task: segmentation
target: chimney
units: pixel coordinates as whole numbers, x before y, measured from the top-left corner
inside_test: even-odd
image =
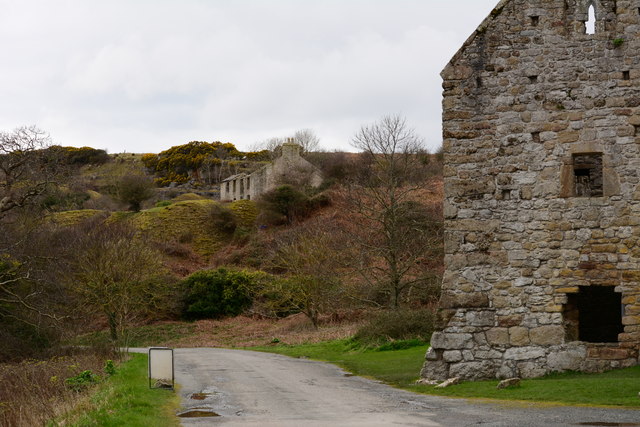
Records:
[[[301,146],[293,142],[295,140],[292,138],[287,138],[287,142],[282,145],[282,157],[290,159],[300,156],[300,152]]]

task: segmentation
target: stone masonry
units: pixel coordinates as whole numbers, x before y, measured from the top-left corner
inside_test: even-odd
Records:
[[[433,335],[421,377],[440,381],[452,377],[474,380],[487,378],[536,377],[555,371],[575,370],[593,372],[637,365],[640,342],[640,0],[502,0],[443,70],[443,123],[445,162],[445,269],[437,330]],[[595,11],[595,34],[585,33],[590,7]]]
[[[322,184],[323,178],[319,169],[299,155],[301,147],[290,140],[281,146],[281,155],[272,162],[250,174],[242,173],[228,177],[221,183],[220,198],[225,201],[248,199],[254,199],[261,194],[284,184],[291,184],[302,186],[318,187]]]

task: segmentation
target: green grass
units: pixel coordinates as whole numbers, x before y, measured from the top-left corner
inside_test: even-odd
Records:
[[[550,375],[539,379],[523,380],[519,388],[496,390],[497,380],[465,383],[442,389],[415,384],[424,361],[426,345],[391,351],[379,351],[359,348],[351,339],[296,346],[279,345],[253,348],[254,350],[278,353],[294,357],[302,357],[334,363],[355,374],[380,380],[393,386],[420,393],[454,397],[531,401],[577,405],[608,406],[622,406],[640,408],[640,366],[636,367],[599,374],[566,373]]]
[[[162,323],[158,324],[136,327],[130,329],[129,347],[163,346],[175,340],[195,334],[195,324],[185,323]],[[110,339],[109,332],[105,330],[83,335],[76,338],[73,343],[77,345],[92,345],[108,343]]]
[[[354,374],[380,380],[392,385],[403,388],[407,388],[413,385],[418,378],[428,346],[424,345],[415,346],[405,349],[389,351],[380,351],[361,347],[353,341],[347,339],[314,344],[306,344],[298,346],[279,345],[275,346],[257,347],[252,348],[253,350],[277,353],[293,357],[302,357],[334,363]]]
[[[58,421],[58,425],[73,426],[110,426],[145,427],[149,426],[166,427],[179,425],[175,412],[179,403],[179,399],[176,393],[170,390],[162,389],[150,389],[148,385],[147,370],[147,354],[133,354],[131,360],[119,366],[116,374],[99,385],[86,405],[82,405],[73,413]]]

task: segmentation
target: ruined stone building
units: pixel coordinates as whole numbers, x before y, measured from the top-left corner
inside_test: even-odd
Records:
[[[227,178],[221,183],[220,196],[221,200],[226,201],[249,199],[254,199],[261,194],[284,184],[308,185],[314,187],[319,187],[323,180],[321,172],[312,164],[300,156],[300,146],[289,141],[281,146],[281,155],[272,162],[250,174],[242,173]]]
[[[502,0],[443,70],[443,124],[445,159],[445,265],[438,330],[433,336],[421,376],[428,379],[456,377],[468,379],[540,376],[553,371],[576,370],[592,372],[638,364],[640,341],[640,0]],[[595,30],[587,31],[591,14]]]

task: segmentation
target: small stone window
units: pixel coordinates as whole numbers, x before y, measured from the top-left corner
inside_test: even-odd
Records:
[[[530,16],[530,18],[531,26],[536,27],[539,25],[540,20],[539,16]]]
[[[483,87],[483,82],[481,77],[476,77],[476,85],[478,88]]]
[[[623,80],[630,80],[630,71],[627,70],[622,72],[622,76]]]
[[[533,84],[538,82],[538,76],[536,75],[529,75],[528,78],[530,83]]]
[[[592,35],[596,33],[596,12],[595,7],[592,3],[588,9],[588,19],[585,23],[585,33],[589,35]]]
[[[247,177],[246,180],[246,189],[249,190],[250,190],[250,177]]]
[[[226,185],[226,192],[228,193],[230,190],[230,184],[227,180]]]
[[[540,132],[532,132],[531,134],[532,138],[532,141],[536,143],[541,143]]]
[[[640,136],[640,125],[634,125],[634,136]]]
[[[563,316],[565,331],[565,340],[570,341],[581,341],[595,343],[613,343],[618,342],[618,334],[623,333],[622,314],[623,308],[621,294],[615,292],[613,286],[581,286],[578,293],[568,294],[568,298],[563,311]]]
[[[582,154],[573,154],[573,161],[574,183],[574,197],[603,197],[603,166],[602,153],[584,153]]]

